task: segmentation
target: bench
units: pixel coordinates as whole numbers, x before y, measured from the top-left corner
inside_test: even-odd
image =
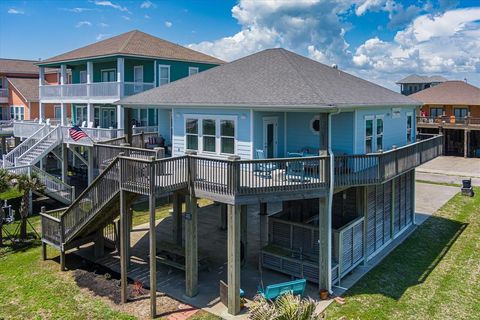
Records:
[[[284,294],[290,293],[294,295],[298,295],[303,296],[305,290],[306,284],[306,279],[299,279],[297,280],[269,285],[263,290],[259,289],[257,293],[264,297],[265,299],[274,300],[280,296]]]
[[[159,263],[175,268],[180,270],[185,271],[185,248],[174,243],[166,241],[159,241],[159,248],[156,257]],[[200,252],[198,252],[198,266],[199,270],[209,270],[208,261],[208,257],[204,255]]]

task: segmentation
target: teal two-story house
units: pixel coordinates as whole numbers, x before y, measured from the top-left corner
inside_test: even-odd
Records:
[[[248,240],[239,235],[247,234],[243,221],[247,206],[260,204],[260,212],[266,214],[266,203],[282,201],[282,210],[268,216],[268,234],[268,245],[262,247],[258,253],[259,262],[263,268],[318,283],[320,289],[331,290],[361,264],[366,264],[379,254],[387,251],[398,237],[415,224],[415,167],[442,153],[442,137],[417,135],[414,117],[417,101],[362,79],[283,49],[269,49],[158,88],[124,98],[114,103],[124,107],[158,109],[163,116],[158,131],[172,141],[172,157],[157,170],[158,179],[152,183],[169,184],[181,171],[187,179],[190,203],[200,196],[228,206],[227,248],[228,280],[228,312],[236,315],[240,309],[240,268],[241,252],[246,252]],[[186,283],[187,296],[197,292],[197,263],[190,259],[197,247],[196,232],[192,235],[189,230],[196,230],[197,219],[191,217],[194,211],[189,211],[185,240],[187,248]]]
[[[56,56],[42,61],[38,65],[40,69],[40,118],[44,118],[44,106],[47,102],[56,104],[55,109],[56,118],[66,125],[71,123],[90,128],[106,128],[125,129],[125,113],[121,106],[113,103],[119,99],[160,86],[214,67],[223,63],[223,61],[139,31],[134,30]],[[158,126],[160,116],[156,108],[131,109],[130,122],[137,127],[154,127]],[[44,71],[46,67],[58,69],[60,76],[60,84],[50,84],[44,81]],[[71,119],[67,119],[66,108],[71,108]]]

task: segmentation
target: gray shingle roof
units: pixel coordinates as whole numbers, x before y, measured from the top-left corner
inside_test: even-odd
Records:
[[[220,64],[224,63],[222,60],[176,44],[153,36],[137,30],[133,30],[77,49],[61,54],[43,61],[39,65],[51,63],[105,56],[118,55],[134,55],[157,58],[199,62],[203,63]]]
[[[293,106],[326,107],[330,106],[395,105],[418,105],[417,101],[370,82],[312,60],[284,49],[269,49],[260,52],[171,83],[139,94],[122,99],[118,104],[131,105],[149,105],[168,106],[181,105],[204,106],[281,106],[286,107]]]
[[[444,78],[444,77],[436,75],[432,76],[419,76],[421,75],[412,74],[396,82],[398,84],[416,84],[425,83],[444,82],[448,80],[449,79]]]
[[[29,102],[35,102],[39,101],[39,79],[21,78],[10,78],[6,78],[10,84]]]

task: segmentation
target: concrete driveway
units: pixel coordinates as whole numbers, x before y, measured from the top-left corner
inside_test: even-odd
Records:
[[[421,166],[416,169],[416,179],[444,183],[461,184],[461,179],[472,178],[472,185],[480,186],[480,158],[469,158],[445,156],[441,156],[434,159]]]

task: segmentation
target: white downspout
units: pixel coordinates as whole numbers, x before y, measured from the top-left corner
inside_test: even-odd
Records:
[[[332,293],[332,215],[333,197],[335,181],[334,176],[334,156],[331,145],[332,138],[331,131],[332,133],[331,120],[331,116],[338,114],[341,112],[339,108],[334,112],[328,114],[328,151],[330,159],[330,180],[328,202],[328,256],[328,289],[329,293]]]

